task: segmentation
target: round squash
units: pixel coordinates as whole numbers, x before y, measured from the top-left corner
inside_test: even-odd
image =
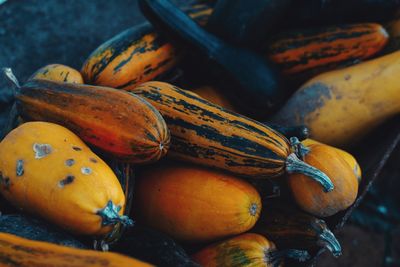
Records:
[[[236,112],[237,110],[221,91],[220,92],[217,88],[210,86],[203,86],[201,87],[197,87],[191,90],[193,92],[197,94],[201,97],[207,100],[228,110],[234,111]]]
[[[138,260],[114,253],[79,249],[52,244],[44,242],[34,241],[22,238],[9,234],[0,233],[0,265],[4,267],[13,267],[17,266],[22,267],[39,267],[43,266],[54,267],[136,267],[150,267],[151,265]]]
[[[131,220],[122,215],[125,207],[125,196],[117,178],[105,162],[93,153],[77,136],[67,129],[55,124],[44,122],[28,122],[11,131],[0,143],[0,192],[8,201],[20,209],[30,213],[36,214],[76,234],[95,235],[103,235],[109,233],[119,222],[131,224]]]
[[[252,228],[259,216],[261,208],[261,201],[258,192],[248,183],[225,173],[200,167],[183,164],[168,163],[160,165],[144,170],[138,176],[134,201],[135,209],[138,213],[137,220],[168,234],[175,239],[183,241],[208,241],[244,232]]]
[[[60,82],[64,82],[82,84],[84,83],[82,76],[80,72],[68,66],[60,64],[51,64],[43,67],[36,71],[29,79],[41,79],[55,81]]]
[[[318,217],[327,217],[335,214],[347,208],[354,203],[358,192],[358,183],[357,179],[348,163],[338,153],[335,148],[321,144],[309,144],[309,151],[304,157],[304,161],[310,165],[321,170],[329,176],[335,188],[330,192],[324,192],[317,182],[311,180],[302,174],[291,174],[288,180],[289,186],[298,205],[304,210]]]
[[[237,267],[248,266],[271,267],[283,266],[281,259],[275,257],[277,250],[275,244],[264,237],[262,235],[250,233],[246,233],[215,244],[211,245],[192,255],[193,260],[204,267]]]
[[[348,152],[341,149],[330,146],[335,149],[336,149],[336,152],[341,155],[341,156],[349,165],[352,168],[353,172],[357,178],[358,182],[360,182],[362,177],[362,172],[360,167],[356,159],[349,153]],[[308,139],[310,138],[303,140],[302,143],[303,145],[308,146],[312,144],[321,144],[321,143],[313,139]]]

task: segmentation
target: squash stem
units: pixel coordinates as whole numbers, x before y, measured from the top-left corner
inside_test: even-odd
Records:
[[[341,246],[339,242],[334,235],[329,229],[324,229],[322,233],[319,236],[318,246],[319,245],[325,247],[332,253],[334,257],[338,257],[342,254],[341,247]]]
[[[110,200],[105,207],[97,212],[97,215],[101,216],[102,220],[102,226],[113,225],[120,223],[125,226],[133,226],[134,222],[129,217],[124,215],[120,215],[119,212],[121,210],[121,206],[117,206]]]
[[[13,85],[13,89],[15,94],[19,91],[21,87],[18,80],[14,74],[13,73],[11,68],[2,68],[2,71],[3,73],[6,77]]]
[[[300,173],[305,175],[309,177],[319,183],[323,186],[325,192],[329,192],[333,190],[334,186],[332,182],[328,176],[324,173],[316,168],[300,160],[295,153],[292,153],[287,157],[286,162],[286,169],[287,173]]]
[[[290,140],[291,148],[292,150],[300,159],[304,160],[304,156],[310,152],[311,150],[307,147],[302,144],[297,137],[291,137]]]
[[[282,250],[266,251],[265,255],[268,263],[272,264],[273,267],[277,267],[281,265],[282,260],[285,258],[289,258],[294,259],[300,262],[304,262],[310,258],[310,256],[308,252],[304,250],[290,249],[284,249],[286,250]]]

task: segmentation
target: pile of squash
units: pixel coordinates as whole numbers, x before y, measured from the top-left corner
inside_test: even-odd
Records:
[[[159,266],[282,266],[285,258],[304,262],[320,248],[326,248],[335,256],[341,255],[341,246],[324,220],[349,208],[357,198],[362,169],[348,151],[370,130],[400,111],[400,62],[398,21],[394,20],[385,27],[368,21],[383,20],[379,13],[360,12],[359,17],[368,20],[362,23],[345,12],[335,20],[334,16],[313,17],[320,28],[308,28],[310,21],[300,14],[294,16],[289,8],[293,1],[260,1],[253,7],[245,1],[199,1],[181,10],[166,0],[139,0],[140,8],[153,25],[147,23],[130,28],[102,44],[85,61],[80,71],[61,64],[46,65],[21,84],[8,67],[2,73],[9,79],[15,101],[10,117],[10,131],[0,142],[0,192],[2,196],[0,223],[0,261],[1,266],[149,266],[146,262]],[[317,8],[317,15],[346,8],[337,3],[327,3]],[[384,5],[379,1],[364,1],[385,11],[400,7],[394,0]],[[278,23],[285,14],[292,14],[293,23],[289,20],[279,28]],[[305,7],[319,1],[303,1]],[[241,12],[252,16],[236,16]]]

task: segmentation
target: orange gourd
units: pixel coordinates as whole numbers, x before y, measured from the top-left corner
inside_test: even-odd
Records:
[[[168,163],[148,168],[139,174],[135,190],[134,203],[137,214],[137,220],[166,233],[177,240],[186,241],[208,241],[244,232],[252,228],[259,216],[261,208],[261,201],[258,192],[249,183],[224,173],[191,165],[166,162]]]
[[[67,66],[60,64],[51,64],[43,67],[36,71],[29,79],[41,79],[62,82],[67,82],[72,83],[83,84],[84,82],[82,76],[79,71],[76,70],[68,66]]]
[[[0,192],[8,201],[18,208],[26,212],[38,215],[76,234],[93,235],[101,236],[109,233],[121,223],[128,225],[132,223],[130,219],[122,215],[125,207],[125,197],[118,179],[105,162],[96,155],[74,134],[66,128],[52,123],[42,122],[29,122],[23,124],[9,133],[0,143]]]
[[[334,185],[334,189],[330,192],[324,192],[316,182],[308,179],[302,174],[294,174],[288,179],[288,183],[297,204],[304,210],[318,217],[327,217],[335,214],[347,208],[353,204],[357,196],[358,190],[358,182],[351,167],[336,150],[336,148],[321,144],[310,144],[307,148],[308,151],[304,152],[303,160],[310,165],[319,169],[328,175]]]
[[[223,94],[223,93],[216,88],[211,86],[203,86],[192,89],[191,90],[191,91],[197,94],[201,97],[207,100],[228,110],[235,111],[237,110],[227,98]]]
[[[15,236],[10,234],[0,233],[0,266],[7,267],[45,267],[94,267],[150,267],[151,265],[138,260],[114,253],[79,249],[57,245],[49,243],[29,240]]]

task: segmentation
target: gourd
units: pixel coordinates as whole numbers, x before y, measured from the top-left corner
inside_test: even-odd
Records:
[[[209,246],[192,255],[192,258],[202,266],[206,267],[223,266],[230,266],[234,267],[247,266],[259,266],[272,267],[283,266],[282,257],[292,257],[300,259],[302,261],[308,258],[309,256],[307,252],[295,250],[282,251],[278,251],[274,243],[259,234],[250,233],[246,233]]]
[[[362,177],[362,173],[361,168],[358,163],[356,159],[349,153],[341,149],[332,147],[332,148],[336,149],[336,152],[341,155],[341,156],[349,165],[353,171],[353,172],[357,178],[358,182],[360,182]],[[313,144],[321,144],[321,143],[315,140],[311,139],[306,139],[302,141],[302,144],[306,146],[306,147]]]
[[[169,132],[164,120],[158,111],[146,101],[138,96],[110,88],[68,83],[61,83],[43,80],[31,80],[19,87],[16,79],[8,68],[7,73],[17,86],[15,96],[19,114],[26,120],[44,121],[53,122],[64,126],[71,130],[86,142],[97,147],[119,159],[135,163],[147,163],[156,161],[166,154],[169,145],[170,137]]]
[[[260,197],[256,189],[246,182],[225,173],[190,165],[169,162],[157,166],[153,166],[139,173],[135,190],[134,209],[137,221],[145,224],[169,235],[176,240],[189,242],[209,241],[235,234],[243,233],[253,227],[259,216],[261,209],[261,202]]]
[[[0,233],[0,261],[0,265],[6,267],[12,267],[16,266],[23,267],[38,267],[42,266],[61,267],[105,267],[148,267],[152,265],[128,257],[113,253],[79,249],[62,246],[44,242],[33,241],[15,236],[10,234]]]
[[[104,43],[94,50],[84,63],[81,72],[86,83],[90,84],[99,85],[128,90],[132,89],[140,83],[155,79],[159,76],[169,71],[178,63],[181,56],[180,49],[171,44],[168,40],[159,35],[149,23],[144,23],[125,30]],[[198,21],[204,23],[204,19],[208,17],[212,10],[207,4],[196,4],[187,8],[187,12]]]
[[[302,174],[293,174],[288,183],[290,189],[297,204],[305,211],[318,217],[326,217],[331,216],[351,206],[354,202],[357,196],[358,190],[358,181],[351,167],[342,157],[337,151],[337,149],[323,144],[311,144],[305,147],[299,144],[302,148],[298,149],[304,161],[310,165],[321,170],[329,176],[335,188],[330,192],[323,192],[317,182],[309,180]]]
[[[299,210],[293,207],[292,204],[285,203],[280,199],[275,200],[270,200],[266,203],[259,219],[253,231],[264,236],[274,242],[279,248],[295,248],[308,251],[315,251],[315,249],[319,247],[328,249],[335,257],[340,256],[342,252],[341,245],[329,228],[324,220],[315,217]]]
[[[310,77],[317,74],[343,66],[350,65],[370,57],[377,53],[386,45],[389,36],[385,29],[379,24],[373,23],[364,23],[362,24],[351,24],[325,27],[306,29],[300,29],[282,32],[272,38],[267,47],[267,57],[272,61],[279,65],[283,73],[288,75],[299,74]]]
[[[11,203],[20,209],[29,213],[38,215],[51,222],[73,233],[87,235],[104,236],[122,224],[131,225],[132,221],[127,216],[122,216],[125,205],[125,197],[117,178],[110,168],[97,156],[74,134],[66,128],[52,123],[42,122],[29,122],[23,124],[9,133],[0,143],[0,193]]]
[[[291,149],[289,142],[284,136],[263,124],[241,115],[224,109],[208,101],[189,91],[185,91],[167,83],[159,82],[147,82],[136,87],[133,93],[144,98],[159,110],[166,121],[171,132],[172,139],[169,157],[184,161],[221,169],[243,177],[260,178],[278,177],[284,173],[302,172],[317,180],[327,191],[332,190],[332,185],[327,176],[316,169],[306,165],[298,159]]]
[[[271,119],[274,123],[286,125],[306,125],[310,131],[310,138],[337,147],[344,147],[355,143],[371,130],[387,119],[400,111],[400,83],[397,78],[400,73],[400,51],[350,67],[325,73],[317,76],[303,85]]]
[[[29,79],[41,79],[62,82],[67,82],[72,83],[83,84],[84,82],[82,76],[79,71],[76,70],[70,67],[60,64],[51,64],[43,67],[36,71]]]

